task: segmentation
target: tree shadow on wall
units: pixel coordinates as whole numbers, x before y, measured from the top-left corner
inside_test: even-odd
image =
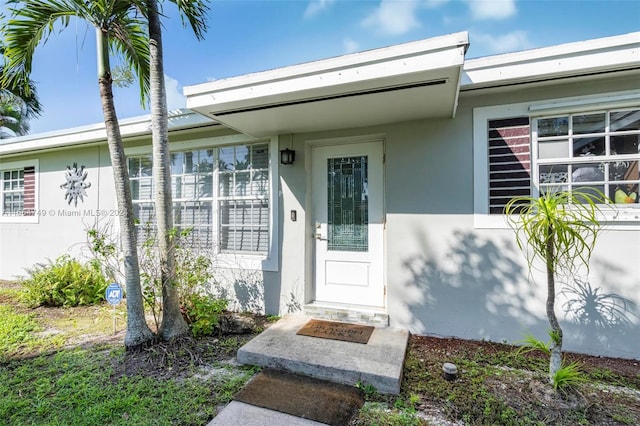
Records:
[[[264,281],[261,273],[256,271],[237,271],[234,275],[234,284],[235,298],[237,302],[237,310],[244,312],[264,313]]]
[[[613,292],[605,292],[602,287],[594,287],[589,281],[578,278],[566,286],[562,293],[567,300],[562,305],[565,315],[565,319],[570,322],[567,329],[572,338],[601,352],[607,353],[615,350],[616,355],[622,352],[632,354],[637,353],[640,348],[640,308],[634,301],[620,294]],[[607,263],[601,266],[603,271],[613,272],[617,269],[614,265]],[[606,277],[603,275],[602,279],[607,288],[611,288],[610,284],[606,283]]]
[[[538,328],[544,332],[545,323],[529,310],[529,303],[540,290],[526,281],[527,272],[523,267],[521,252],[508,240],[485,239],[473,233],[456,231],[449,246],[437,250],[428,243],[426,236],[422,237],[423,250],[421,255],[415,256],[405,261],[403,266],[409,270],[411,277],[406,287],[407,293],[417,297],[406,297],[406,303],[412,315],[411,322],[423,329],[412,331],[420,333],[461,336],[466,338],[513,342],[522,339],[524,332]]]

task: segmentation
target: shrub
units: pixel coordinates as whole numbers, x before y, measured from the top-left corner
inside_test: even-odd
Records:
[[[63,255],[45,265],[40,264],[27,271],[30,276],[21,282],[25,288],[23,296],[24,301],[31,306],[58,306],[69,307],[81,305],[90,305],[99,303],[104,300],[105,291],[108,284],[100,270],[100,266],[96,260],[84,264],[67,255]]]
[[[214,279],[212,272],[213,266],[213,253],[207,250],[194,248],[190,242],[192,229],[179,230],[175,228],[170,232],[176,258],[176,272],[174,284],[177,288],[181,311],[195,336],[211,334],[218,324],[218,316],[227,309],[228,301],[207,296],[201,293]],[[162,311],[162,285],[160,277],[160,262],[154,221],[148,221],[139,225],[138,252],[142,292],[146,306],[151,310],[156,327],[160,327]],[[107,275],[114,278],[120,274],[118,267],[122,260],[122,256],[114,238],[111,226],[107,224],[101,228],[91,228],[87,230],[88,247],[94,259],[99,260],[99,264]]]
[[[224,299],[218,299],[205,295],[191,293],[184,300],[183,305],[184,315],[188,324],[189,324],[192,332],[195,337],[212,334],[218,323],[219,316],[226,310],[228,302]]]

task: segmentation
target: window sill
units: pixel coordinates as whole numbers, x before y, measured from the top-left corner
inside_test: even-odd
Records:
[[[39,223],[39,216],[0,216],[0,224],[21,224],[25,223],[30,224],[35,224]]]
[[[213,263],[216,268],[233,269],[259,270],[267,272],[278,272],[278,265],[277,260],[271,257],[267,257],[266,255],[252,254],[228,253],[220,253],[214,256]]]
[[[633,207],[618,207],[615,209],[603,208],[598,218],[602,225],[608,228],[618,230],[640,230],[640,205]],[[474,229],[509,229],[511,228],[506,215],[491,214],[474,214]]]

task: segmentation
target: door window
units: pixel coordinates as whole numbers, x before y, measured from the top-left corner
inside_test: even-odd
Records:
[[[367,166],[368,160],[367,156],[357,156],[354,157],[331,158],[327,160],[328,180],[328,251],[343,251],[368,252],[368,189]]]

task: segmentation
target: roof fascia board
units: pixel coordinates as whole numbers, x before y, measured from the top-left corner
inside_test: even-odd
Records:
[[[103,122],[91,125],[56,131],[24,136],[8,140],[0,144],[0,155],[4,155],[78,145],[106,141],[106,130]],[[180,109],[169,112],[169,131],[174,131],[210,124],[218,124],[209,118],[186,109]],[[150,115],[124,119],[119,121],[121,135],[123,139],[151,133]]]
[[[640,32],[623,35],[579,42],[507,54],[467,60],[463,67],[463,79],[460,90],[470,90],[478,88],[498,86],[520,82],[527,82],[551,79],[567,76],[577,76],[605,71],[622,70],[640,67]]]
[[[427,71],[453,67],[461,67],[464,59],[462,47],[453,49],[444,50],[388,61],[382,67],[378,64],[369,64],[350,69],[343,69],[294,77],[288,80],[280,79],[250,86],[231,88],[199,95],[195,95],[187,100],[189,108],[207,108],[214,101],[216,112],[286,102],[295,100],[364,91],[387,85],[392,81],[394,86],[418,81]],[[434,64],[432,68],[425,68],[425,63]]]
[[[348,70],[356,71],[364,67],[372,69],[379,68],[381,63],[386,64],[391,61],[411,58],[415,56],[463,47],[462,62],[468,43],[468,32],[461,32],[444,36],[397,45],[316,61],[271,70],[218,80],[211,82],[185,87],[183,91],[189,102],[189,98],[208,94],[210,103],[210,96],[221,92],[246,88],[250,90],[253,86],[266,84],[289,83],[293,78],[297,80],[324,75],[335,75]]]

